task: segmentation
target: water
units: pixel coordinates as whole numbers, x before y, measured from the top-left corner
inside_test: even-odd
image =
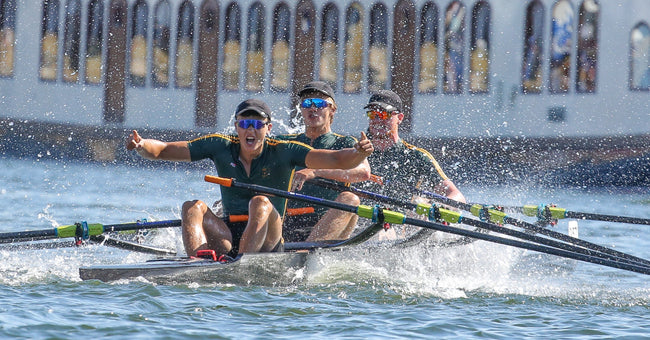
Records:
[[[78,266],[102,263],[138,262],[151,256],[100,246],[34,250],[0,249],[0,337],[54,338],[91,337],[114,338],[300,338],[304,337],[367,338],[521,338],[526,337],[589,338],[650,337],[650,286],[648,276],[477,241],[468,246],[440,250],[423,245],[402,249],[386,249],[324,254],[311,260],[300,283],[284,286],[207,284],[157,285],[141,280],[115,283],[83,282],[78,278]],[[149,162],[133,159],[138,166],[56,162],[44,160],[1,159],[0,195],[3,208],[0,212],[0,232],[46,229],[82,221],[110,224],[128,222],[143,218],[160,220],[179,218],[180,205],[187,199],[217,200],[219,188],[202,180],[204,174],[215,174],[207,167],[153,167]],[[461,188],[470,201],[502,203],[509,205],[555,203],[570,210],[650,218],[650,188],[540,188],[519,184],[507,186],[465,186]],[[649,226],[580,220],[580,238],[650,259]],[[177,229],[168,229],[152,238],[157,245],[182,249]],[[567,221],[562,220],[556,230],[567,233]]]

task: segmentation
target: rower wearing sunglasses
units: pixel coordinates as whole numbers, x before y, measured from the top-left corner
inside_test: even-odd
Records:
[[[294,167],[345,169],[353,168],[364,162],[374,149],[363,132],[361,139],[353,147],[339,150],[316,150],[303,143],[271,139],[266,137],[271,129],[271,111],[267,104],[258,99],[249,99],[239,104],[235,112],[236,135],[212,134],[189,141],[165,142],[152,139],[142,139],[134,129],[127,143],[127,150],[135,149],[140,156],[151,160],[196,161],[210,158],[214,163],[219,176],[233,178],[240,182],[256,184],[288,191]],[[282,247],[282,219],[287,199],[262,195],[240,188],[220,186],[224,218],[217,217],[207,204],[200,200],[186,201],[182,207],[182,236],[186,253],[190,256],[195,256],[198,250],[213,249],[218,254],[232,257],[244,253],[281,251]]]
[[[465,202],[465,198],[451,180],[447,177],[438,163],[428,151],[410,144],[401,139],[398,133],[399,126],[404,118],[401,99],[395,92],[388,90],[380,90],[371,96],[368,103],[364,108],[369,121],[368,134],[376,151],[367,159],[373,172],[373,182],[365,182],[365,189],[407,201],[411,199],[415,193],[414,189],[424,190],[436,193],[458,201]]]
[[[297,134],[279,135],[278,139],[301,142],[309,145],[316,149],[323,149],[336,150],[353,147],[357,141],[354,137],[337,134],[332,132],[331,127],[337,108],[334,96],[334,92],[330,85],[322,81],[313,81],[304,85],[299,94],[299,108],[304,122],[305,132]],[[313,241],[348,238],[356,225],[358,218],[356,214],[335,209],[329,209],[319,206],[313,207],[303,202],[291,200],[288,203],[288,214],[285,218],[283,236],[287,242]],[[369,164],[365,161],[352,169],[321,169],[297,168],[291,185],[292,191],[298,191],[303,194],[335,201],[354,206],[361,204],[359,198],[351,192],[341,192],[311,184],[306,181],[319,177],[344,182],[356,182],[365,181],[370,178],[370,171]]]

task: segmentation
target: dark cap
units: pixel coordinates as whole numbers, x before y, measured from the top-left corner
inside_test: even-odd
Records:
[[[402,102],[399,96],[395,92],[388,90],[380,90],[371,96],[368,104],[364,107],[365,109],[378,106],[384,109],[388,112],[397,111],[401,112],[402,108]]]
[[[258,99],[247,99],[238,105],[235,112],[235,116],[239,115],[247,111],[253,111],[260,115],[260,116],[269,120],[271,119],[271,110],[267,104],[263,101]]]
[[[334,99],[334,92],[332,88],[328,83],[321,81],[313,81],[304,85],[303,89],[297,94],[302,97],[305,94],[313,92],[318,92],[323,94]]]

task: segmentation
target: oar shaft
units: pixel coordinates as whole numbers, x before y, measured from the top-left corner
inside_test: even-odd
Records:
[[[78,236],[79,225],[65,225],[56,228],[40,230],[3,233],[0,233],[0,243],[25,242],[30,241],[50,239],[73,237]],[[86,236],[92,236],[99,235],[105,232],[112,232],[148,229],[164,228],[169,227],[177,227],[181,225],[181,220],[167,220],[161,221],[146,222],[144,221],[105,225],[99,224],[87,224]]]
[[[473,226],[530,241],[540,244],[552,247],[586,255],[591,257],[595,257],[613,261],[618,261],[650,269],[649,261],[626,254],[622,253],[618,254],[610,254],[609,249],[594,244],[592,249],[579,247],[574,244],[560,242],[553,239],[544,238],[536,235],[530,234],[477,220],[461,217],[460,222]]]
[[[48,230],[25,231],[17,232],[12,232],[4,233],[0,234],[0,243],[10,243],[18,241],[29,240],[38,240],[50,238],[56,238],[56,229],[50,229]]]
[[[536,251],[558,256],[606,266],[635,272],[650,275],[650,268],[638,265],[625,263],[577,253],[532,243],[523,242],[518,240],[505,238],[463,229],[455,228],[441,224],[410,218],[405,218],[405,224],[409,224],[441,231],[463,236],[467,236],[483,240],[519,248]]]
[[[650,219],[633,217],[601,214],[581,212],[571,211],[563,208],[546,205],[525,205],[521,207],[504,207],[505,210],[524,214],[528,216],[535,217],[542,219],[550,218],[553,219],[560,219],[569,218],[591,220],[595,220],[611,222],[645,225],[650,225]]]
[[[136,230],[153,229],[173,227],[177,227],[181,226],[181,222],[180,218],[175,220],[152,221],[150,222],[134,222],[118,224],[113,224],[103,225],[104,232],[114,232]]]
[[[507,228],[498,225],[476,220],[465,218],[453,212],[440,208],[440,212],[447,220],[452,221],[456,220],[462,223],[545,245],[565,250],[614,261],[620,261],[650,268],[650,261],[604,247],[560,233],[508,217],[502,212],[490,209],[487,217],[496,222],[503,224],[510,224],[567,242],[568,244]],[[362,196],[382,202],[413,209],[422,209],[422,206],[409,202],[398,200],[390,197],[325,180],[317,179],[314,183],[321,186],[339,190],[348,190]],[[432,193],[425,192],[434,199],[473,211],[474,215],[479,215],[478,209],[482,209],[482,206],[466,204]],[[428,210],[423,213],[428,215]],[[452,214],[457,216],[447,216]],[[585,248],[576,247],[578,245]]]
[[[650,275],[650,268],[636,264],[625,263],[564,250],[533,243],[524,242],[519,240],[505,238],[449,226],[438,223],[409,218],[398,212],[389,212],[391,215],[391,223],[408,224],[474,238],[525,249],[532,250],[582,261],[640,273]],[[341,203],[285,191],[254,184],[243,183],[239,183],[232,179],[226,179],[208,175],[204,177],[206,181],[226,186],[230,186],[243,188],[257,192],[270,194],[286,198],[290,198],[321,205],[332,208],[355,213],[362,217],[367,217],[365,211],[362,213],[361,205],[356,207]]]
[[[620,258],[648,265],[650,265],[650,261],[606,247],[601,246],[594,243],[577,238],[544,228],[519,220],[508,217],[504,218],[505,223],[520,227],[532,231],[567,242],[589,249],[614,256]]]
[[[623,259],[635,262],[639,264],[650,265],[650,261],[628,254],[608,248],[583,240],[576,238],[520,220],[507,216],[504,212],[493,209],[486,208],[482,205],[459,202],[437,194],[425,191],[420,191],[426,196],[441,203],[459,208],[468,211],[472,212],[473,215],[485,218],[495,223],[510,224],[531,231],[582,247]],[[566,213],[564,209],[552,208],[551,212],[553,216],[560,216]]]
[[[404,206],[405,202],[383,195],[361,189],[354,187],[345,185],[334,181],[317,178],[309,181],[314,184],[325,188],[342,191],[349,191],[363,197],[372,199],[379,202],[397,205],[409,208],[414,208],[416,205],[409,202],[408,205]]]
[[[257,192],[269,194],[290,199],[318,204],[323,206],[357,214],[357,207],[355,207],[334,201],[327,200],[305,195],[298,193],[267,187],[255,184],[237,182],[233,179],[226,179],[214,176],[206,175],[204,179],[205,181],[222,185],[242,188]]]
[[[580,212],[566,211],[566,217],[569,218],[595,220],[611,222],[626,223],[631,224],[650,225],[650,219],[639,218],[635,217],[619,216],[599,214]]]

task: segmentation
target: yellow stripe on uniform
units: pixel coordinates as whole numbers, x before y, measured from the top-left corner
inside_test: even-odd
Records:
[[[228,140],[233,143],[239,143],[239,137],[234,135],[228,135],[217,133],[213,134],[211,134],[199,137],[189,141],[189,143],[191,143],[200,140],[212,138],[219,138],[223,139]]]
[[[408,148],[412,150],[416,150],[420,151],[426,155],[431,161],[440,177],[444,180],[449,180],[449,179],[443,171],[436,159],[432,156],[430,152],[424,149],[410,144],[402,140],[403,144]]]
[[[295,144],[305,146],[309,148],[309,149],[313,149],[313,147],[304,143],[296,141],[290,141],[280,140],[268,137],[267,136],[266,140],[269,145],[289,144]]]

